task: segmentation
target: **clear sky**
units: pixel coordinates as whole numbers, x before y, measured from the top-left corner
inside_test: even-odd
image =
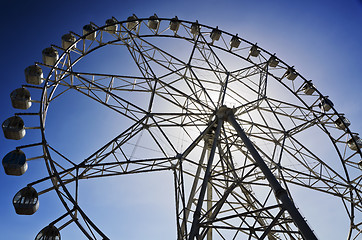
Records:
[[[176,15],[181,19],[199,22],[210,26],[214,26],[231,33],[235,33],[271,52],[275,52],[280,59],[293,66],[305,77],[312,80],[319,90],[330,97],[338,111],[344,113],[352,123],[351,127],[352,131],[362,133],[362,108],[360,103],[362,84],[362,65],[361,61],[362,49],[362,0],[309,0],[299,1],[277,0],[273,1],[265,0],[254,1],[236,0],[205,0],[163,1],[159,0],[119,1],[102,0],[74,1],[65,0],[61,1],[21,1],[1,1],[0,16],[2,24],[2,32],[0,40],[0,69],[1,74],[0,114],[2,121],[18,112],[11,107],[9,93],[25,83],[24,69],[36,61],[41,61],[41,51],[51,44],[60,45],[60,37],[69,31],[81,34],[82,26],[92,21],[98,25],[103,25],[105,20],[113,16],[120,20],[124,20],[133,13],[140,17],[149,17],[155,13],[160,17],[172,17]],[[84,190],[97,189],[97,192],[90,192],[90,198],[95,200],[84,203],[86,210],[96,209],[94,216],[102,229],[114,228],[117,224],[107,224],[107,222],[119,223],[120,231],[124,231],[124,239],[145,239],[149,233],[156,239],[175,239],[175,229],[171,229],[173,225],[173,202],[168,201],[162,188],[172,188],[172,183],[162,182],[162,173],[158,180],[149,180],[148,176],[132,177],[128,180],[138,188],[123,184],[114,178],[84,183]],[[36,176],[45,176],[45,170],[41,163],[34,161],[29,164],[29,170],[24,176],[18,177],[5,176],[4,169],[0,170],[0,238],[15,240],[34,239],[38,231],[62,213],[61,204],[53,194],[41,196],[39,212],[32,216],[20,216],[16,215],[11,203],[14,194],[29,182],[36,180]],[[36,130],[29,130],[25,138],[20,141],[6,140],[1,133],[0,139],[0,156],[2,157],[17,146],[39,140]],[[103,215],[98,212],[105,205],[113,205],[115,210]],[[332,239],[334,235],[316,231],[322,239]],[[57,124],[53,123],[51,132],[61,135],[61,127],[57,128]],[[66,101],[58,106],[63,111],[73,103]],[[76,234],[69,231],[62,235],[63,239],[76,239],[69,236]],[[140,230],[136,225],[148,224],[147,232]],[[24,118],[27,126],[36,125],[36,121],[29,123],[31,118]],[[99,131],[107,131],[108,124],[102,124]],[[156,230],[160,223],[165,227],[162,231]],[[70,107],[70,113],[77,112],[77,107]],[[109,191],[119,192],[120,197],[108,193]],[[128,218],[117,219],[120,212]],[[97,113],[97,109],[91,109],[87,114]],[[67,120],[70,124],[75,120],[68,116]],[[163,186],[153,186],[154,181]],[[171,212],[162,210],[171,208]],[[101,188],[106,185],[107,189]],[[49,211],[53,209],[55,213]]]

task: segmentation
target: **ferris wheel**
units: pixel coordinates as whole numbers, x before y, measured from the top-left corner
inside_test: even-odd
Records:
[[[32,112],[24,111],[3,121],[2,128],[6,138],[20,140],[25,136],[26,130],[39,131],[41,138],[31,144],[21,145],[7,154],[2,161],[6,174],[19,176],[32,169],[29,160],[44,161],[47,171],[46,176],[29,183],[14,195],[13,203],[16,213],[29,216],[38,210],[40,196],[54,190],[64,208],[64,214],[58,216],[38,233],[35,239],[61,239],[60,231],[69,225],[76,225],[87,239],[110,239],[107,235],[80,205],[80,182],[104,177],[166,172],[172,172],[174,188],[169,190],[174,197],[177,239],[270,239],[317,239],[315,232],[296,206],[295,192],[309,194],[314,197],[322,195],[338,201],[348,223],[345,233],[346,239],[351,240],[362,236],[362,140],[350,128],[350,121],[334,108],[333,102],[319,91],[312,81],[305,78],[293,67],[259,46],[233,34],[196,22],[158,17],[140,18],[134,15],[123,22],[111,17],[101,26],[91,23],[84,26],[82,34],[71,32],[62,36],[60,46],[52,45],[42,51],[43,61],[25,68],[26,84],[10,93],[13,107],[19,109],[40,108]],[[63,120],[49,117],[58,107],[75,99],[86,99],[90,107],[110,112],[120,119],[118,132],[84,158],[69,155],[59,150],[64,143],[51,141],[47,126]],[[40,118],[39,126],[27,126],[22,116]],[[25,156],[29,148],[41,148],[39,157]],[[102,52],[113,55],[105,58]],[[315,208],[318,212],[318,201]]]

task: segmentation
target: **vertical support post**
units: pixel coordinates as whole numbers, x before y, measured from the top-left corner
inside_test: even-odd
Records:
[[[232,109],[228,109],[226,113],[227,117],[227,121],[231,124],[236,131],[238,135],[242,140],[258,166],[261,170],[268,181],[276,196],[282,203],[283,206],[288,212],[291,216],[294,222],[299,229],[305,240],[318,240],[314,233],[308,225],[305,220],[289,197],[285,189],[282,188],[282,187],[266,164],[257,151],[250,140],[245,133],[236,120]]]
[[[206,142],[205,141],[204,145],[199,162],[198,167],[195,174],[189,197],[186,207],[184,210],[184,218],[182,222],[182,228],[181,226],[182,231],[181,234],[184,238],[187,234],[187,230],[186,232],[187,227],[186,225],[188,221],[187,221],[194,198],[196,192],[197,186],[200,176],[203,162],[204,162],[208,147],[208,143]],[[201,140],[205,138],[205,136],[213,127],[216,124],[217,118],[209,123],[207,128],[196,138],[193,142],[179,157],[180,161],[185,157],[192,151]],[[183,174],[183,171],[181,171],[181,174]]]
[[[185,214],[184,190],[182,174],[182,163],[180,160],[179,165],[180,163],[179,168],[178,170],[175,166],[172,168],[174,175],[175,194],[176,214],[177,236],[177,240],[184,240],[184,234],[187,230],[186,229],[186,224],[184,224]]]
[[[205,171],[205,176],[204,176],[202,185],[200,191],[200,193],[195,211],[193,216],[193,220],[190,232],[189,239],[190,240],[194,240],[199,234],[199,220],[200,222],[201,211],[205,196],[211,173],[212,164],[216,149],[217,143],[221,130],[222,124],[223,126],[224,119],[218,116],[217,127],[215,131],[215,133],[213,143],[211,148],[209,157]]]
[[[211,180],[209,180],[207,187],[207,211],[209,211],[212,207],[212,187]],[[207,232],[207,240],[212,240],[212,228],[209,228]],[[210,219],[212,215],[212,212],[209,212],[207,216]]]

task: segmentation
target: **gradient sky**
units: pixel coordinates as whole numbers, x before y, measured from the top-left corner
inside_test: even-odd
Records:
[[[122,21],[134,13],[139,17],[148,17],[156,13],[160,17],[172,17],[176,15],[181,19],[193,21],[197,20],[203,24],[214,26],[231,33],[235,33],[271,52],[275,52],[280,59],[293,66],[305,77],[311,80],[322,93],[329,96],[338,111],[344,113],[352,123],[351,130],[362,134],[362,108],[360,103],[362,84],[362,2],[357,0],[307,0],[301,1],[271,0],[245,1],[247,0],[170,1],[152,0],[126,1],[92,0],[82,3],[78,1],[1,1],[0,18],[2,23],[0,68],[1,72],[0,116],[2,121],[19,111],[12,109],[9,96],[11,91],[25,83],[23,70],[35,61],[41,61],[41,51],[51,44],[60,45],[60,37],[69,31],[81,34],[82,26],[92,21],[98,25],[103,25],[105,20],[113,16]],[[175,239],[175,229],[171,229],[173,225],[173,203],[167,200],[161,188],[171,188],[173,184],[161,181],[165,176],[161,175],[156,182],[164,186],[154,186],[147,176],[128,178],[138,187],[122,184],[115,178],[84,183],[84,189],[98,189],[89,196],[96,201],[90,201],[85,205],[86,209],[101,209],[105,205],[113,205],[115,210],[107,215],[95,211],[96,222],[107,232],[119,224],[119,232],[125,231],[122,239]],[[4,169],[0,170],[0,238],[17,240],[34,239],[36,234],[63,211],[60,203],[53,194],[41,195],[39,211],[32,216],[20,216],[16,215],[11,202],[15,193],[29,182],[37,179],[33,176],[45,175],[44,168],[40,162],[32,161],[29,165],[29,170],[24,176],[18,177],[5,176]],[[20,141],[6,140],[1,133],[0,139],[0,156],[2,157],[17,146],[40,140],[35,130],[29,130],[26,137]],[[62,239],[73,239],[80,234],[67,230],[62,233]],[[337,235],[316,230],[321,239],[332,239]],[[135,224],[148,224],[147,230],[140,230]],[[59,108],[68,108],[70,102],[64,102]],[[156,227],[162,224],[166,230],[159,231]],[[88,114],[96,113],[98,109],[91,109]],[[100,131],[108,131],[103,125]],[[118,192],[116,196],[108,191]],[[78,111],[75,107],[69,111]],[[56,132],[56,123],[52,132]],[[108,188],[102,190],[105,183]],[[126,216],[119,220],[119,215]],[[145,238],[148,234],[153,238]],[[123,202],[117,206],[113,204]]]

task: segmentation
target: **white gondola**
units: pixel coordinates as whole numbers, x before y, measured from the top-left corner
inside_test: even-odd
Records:
[[[24,152],[20,150],[16,149],[6,154],[2,161],[2,164],[7,175],[20,176],[24,174],[27,170],[28,169],[28,165],[26,161],[26,156]]]
[[[238,48],[241,42],[242,41],[238,38],[237,34],[236,36],[233,36],[230,41],[230,47],[233,48]]]
[[[18,140],[23,138],[25,135],[25,128],[23,120],[18,116],[14,116],[7,119],[3,122],[2,127],[4,134],[5,138],[10,139]]]
[[[306,95],[312,95],[315,91],[315,87],[312,83],[311,81],[305,81],[307,82],[303,85],[302,90]]]
[[[199,34],[200,32],[201,27],[200,26],[198,22],[197,21],[194,23],[192,23],[190,31],[192,35],[193,34],[195,36]]]
[[[70,46],[72,50],[73,49],[77,48],[76,47],[76,37],[70,33],[67,34],[63,35],[61,39],[62,39],[62,48],[64,49],[68,49]]]
[[[321,103],[319,103],[319,107],[325,112],[329,111],[334,105],[333,102],[326,97],[322,99],[321,98]]]
[[[156,30],[158,27],[160,22],[157,15],[155,13],[152,17],[151,15],[148,21],[148,27],[154,30]]]
[[[128,21],[126,25],[127,29],[133,31],[131,30],[136,30],[137,26],[139,25],[139,21],[136,19],[138,19],[136,15],[133,15],[129,17],[128,16],[127,21]]]
[[[254,45],[250,48],[249,52],[250,56],[257,57],[259,56],[260,52],[260,51],[256,45]]]
[[[352,150],[356,151],[360,148],[362,148],[362,139],[357,135],[359,134],[352,134],[352,138],[351,138],[347,141],[348,147]]]
[[[107,26],[106,26],[105,30],[109,33],[114,34],[116,33],[118,29],[117,20],[113,18],[109,19],[107,19],[105,23],[106,23]]]
[[[93,25],[89,24],[83,26],[83,34],[85,37],[85,39],[90,40],[95,40],[96,38],[96,30],[95,32],[96,28]]]
[[[33,65],[29,66],[24,70],[25,74],[25,78],[27,83],[29,84],[40,85],[43,81],[43,72],[41,67],[37,65]]]
[[[172,18],[169,25],[170,29],[176,33],[178,30],[181,23],[180,22],[177,17],[177,16],[174,18]]]
[[[41,230],[37,235],[35,239],[36,240],[61,240],[60,233],[58,229],[54,226],[53,225],[49,225]]]
[[[268,63],[269,67],[276,67],[279,63],[279,61],[275,55],[273,55],[269,58]]]
[[[288,68],[288,69],[285,74],[287,78],[287,79],[292,80],[296,79],[296,78],[298,75],[296,71],[292,68]]]
[[[53,47],[48,47],[50,48],[46,48],[42,51],[42,55],[43,63],[47,65],[54,65],[58,59],[59,57],[58,51]]]
[[[16,89],[13,91],[12,91],[10,95],[12,106],[17,109],[25,109],[23,110],[30,108],[32,104],[31,99],[30,92],[24,87]]]
[[[218,28],[217,26],[215,30],[214,28],[210,34],[210,38],[213,40],[211,41],[217,41],[219,40],[222,33],[221,32]]]
[[[13,199],[13,205],[17,214],[22,215],[31,215],[35,213],[38,210],[39,206],[38,194],[36,190],[32,187],[28,186],[24,188],[17,192]]]
[[[348,126],[350,126],[351,123],[350,122],[346,117],[342,116],[341,116],[335,121],[334,122],[335,126],[339,129],[341,130],[345,130]]]

